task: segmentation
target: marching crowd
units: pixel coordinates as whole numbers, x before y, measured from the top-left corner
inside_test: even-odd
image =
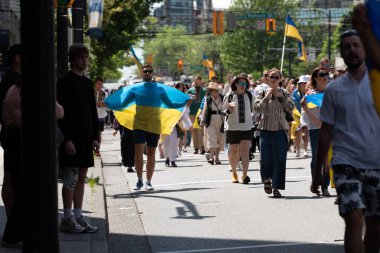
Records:
[[[285,190],[286,164],[288,151],[295,152],[296,157],[311,155],[311,173],[312,177],[311,192],[325,196],[330,196],[328,189],[330,183],[329,168],[333,167],[335,184],[338,195],[339,212],[346,222],[345,247],[348,252],[379,252],[380,246],[380,161],[380,119],[376,112],[365,59],[366,53],[358,32],[353,29],[340,34],[340,53],[347,66],[347,70],[334,70],[326,58],[311,72],[294,79],[285,78],[281,72],[275,68],[265,70],[262,76],[255,81],[252,75],[241,73],[234,76],[230,73],[226,84],[218,83],[216,76],[208,83],[204,83],[201,76],[196,76],[190,87],[178,82],[174,87],[181,100],[172,101],[161,85],[153,81],[153,67],[147,64],[142,67],[143,83],[134,85],[118,104],[111,103],[102,89],[102,78],[95,79],[95,89],[90,79],[84,75],[88,65],[89,50],[83,44],[73,44],[69,50],[70,69],[57,83],[56,113],[59,127],[60,144],[58,148],[60,167],[63,171],[62,195],[64,210],[59,231],[71,233],[93,233],[99,230],[82,216],[82,206],[87,168],[94,166],[94,155],[100,155],[101,136],[109,110],[118,110],[134,100],[139,107],[141,100],[146,104],[165,104],[170,109],[184,109],[179,120],[170,134],[161,134],[145,129],[124,127],[116,118],[114,124],[115,131],[120,131],[122,161],[130,173],[136,170],[137,180],[135,191],[144,187],[143,172],[143,155],[147,155],[145,189],[153,192],[152,178],[154,173],[156,148],[159,147],[160,157],[165,159],[165,166],[177,167],[176,160],[189,147],[191,138],[195,154],[205,155],[207,162],[213,165],[221,164],[219,156],[221,151],[227,149],[230,168],[233,183],[249,184],[248,168],[257,146],[260,151],[260,173],[265,193],[272,194],[274,198],[282,198],[281,190]],[[7,216],[7,222],[2,241],[2,246],[11,247],[22,242],[21,153],[21,45],[15,45],[9,49],[9,69],[0,85],[1,106],[1,143],[4,150],[4,179],[2,194]],[[150,114],[143,110],[136,110],[134,118],[138,124],[151,117],[160,122],[157,110]],[[323,104],[309,103],[309,97],[323,95]],[[363,246],[362,237],[363,217],[367,228]],[[356,20],[362,36],[369,32]],[[333,152],[333,160],[329,159],[329,150]],[[364,13],[359,7],[356,14]],[[239,167],[243,175],[238,176]],[[310,143],[311,154],[307,151]]]

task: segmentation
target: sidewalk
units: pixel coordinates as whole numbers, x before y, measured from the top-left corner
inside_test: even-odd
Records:
[[[88,218],[91,223],[99,227],[98,233],[92,234],[69,234],[59,233],[60,253],[102,253],[109,252],[108,245],[107,230],[108,232],[107,223],[107,216],[105,210],[106,205],[105,204],[103,181],[101,163],[100,159],[96,158],[94,168],[90,168],[88,172],[88,177],[100,177],[99,185],[95,185],[93,189],[87,183],[83,204],[84,216]],[[0,238],[2,238],[6,219],[4,205],[0,197]],[[62,184],[58,182],[58,201],[59,217],[61,217],[63,212],[61,192]],[[0,191],[1,191],[3,180],[3,151],[0,147]],[[23,251],[20,249],[7,249],[0,246],[0,253],[16,253]]]

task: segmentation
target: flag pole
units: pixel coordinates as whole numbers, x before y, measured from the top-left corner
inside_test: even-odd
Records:
[[[286,40],[286,36],[288,27],[288,23],[286,22],[284,37],[283,44],[282,57],[281,62],[281,66],[280,70],[282,74],[283,67],[284,57],[285,50]]]

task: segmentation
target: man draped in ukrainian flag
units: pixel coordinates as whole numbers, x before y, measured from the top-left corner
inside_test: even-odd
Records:
[[[154,190],[151,183],[155,165],[155,154],[160,134],[170,134],[176,124],[179,120],[186,104],[189,99],[189,96],[171,87],[152,81],[153,69],[151,65],[145,64],[142,68],[143,82],[119,90],[105,100],[107,107],[113,110],[116,110],[115,115],[120,124],[129,129],[133,130],[133,134],[135,145],[135,166],[138,178],[135,190],[140,190],[143,186],[143,181],[142,177],[143,171],[143,154],[146,146],[147,163],[146,168],[147,172],[145,188],[148,192]]]

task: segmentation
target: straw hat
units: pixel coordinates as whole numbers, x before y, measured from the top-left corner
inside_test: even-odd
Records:
[[[207,88],[207,90],[210,90],[208,91],[213,90],[219,91],[219,85],[218,84],[214,82],[210,82]]]

